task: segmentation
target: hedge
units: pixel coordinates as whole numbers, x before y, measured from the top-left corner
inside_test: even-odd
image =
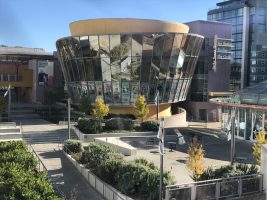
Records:
[[[159,127],[158,123],[153,121],[146,121],[140,124],[140,126],[141,130],[144,131],[158,131]]]
[[[46,172],[37,172],[37,162],[32,154],[28,152],[25,144],[21,141],[10,141],[8,142],[0,142],[0,159],[1,157],[0,166],[0,199],[3,200],[59,200],[60,198],[56,195],[52,185],[48,180]]]
[[[77,126],[79,129],[80,130],[85,134],[94,134],[98,133],[101,129],[99,121],[98,121],[94,119],[83,118],[79,120],[78,119],[78,124]]]
[[[109,120],[105,123],[105,129],[108,130],[133,130],[134,126],[134,125],[133,121],[129,119],[118,118],[114,118]]]
[[[91,143],[82,154],[81,162],[91,168],[95,169],[99,176],[106,182],[112,185],[119,190],[125,194],[130,195],[139,199],[157,199],[159,194],[158,195],[159,175],[159,169],[152,163],[144,159],[139,159],[134,161],[128,162],[124,160],[122,155],[118,153],[110,147],[105,145],[95,143]],[[164,177],[163,186],[174,184],[173,178],[171,177],[169,172],[165,172]]]
[[[80,141],[78,140],[66,140],[64,143],[63,150],[66,152],[70,151],[71,152],[75,154],[75,153],[79,153],[82,152],[82,145]]]

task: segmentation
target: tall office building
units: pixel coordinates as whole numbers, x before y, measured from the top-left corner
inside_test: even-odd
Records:
[[[197,20],[198,21],[189,22],[185,24],[189,26],[189,32],[205,36],[204,37],[204,40],[194,74],[192,80],[191,86],[187,100],[183,105],[187,110],[190,115],[195,119],[199,120],[218,121],[220,120],[220,110],[218,110],[216,105],[208,103],[210,98],[227,96],[229,95],[230,71],[231,49],[231,25],[226,23]]]
[[[232,40],[233,44],[232,49],[231,77],[230,78],[230,90],[235,91],[248,86],[256,84],[264,80],[267,80],[267,37],[266,28],[267,6],[267,0],[230,0],[217,3],[217,8],[213,9],[208,12],[208,20],[224,22],[232,24]]]

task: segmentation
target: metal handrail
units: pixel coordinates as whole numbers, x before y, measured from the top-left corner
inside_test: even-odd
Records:
[[[241,178],[243,180],[249,178],[258,177],[260,177],[258,176],[263,177],[263,174],[254,174],[250,175],[236,176],[227,178],[223,178],[208,180],[193,182],[181,184],[173,185],[169,185],[165,187],[168,188],[176,188],[180,186],[193,185],[199,185],[209,183],[217,182],[221,182],[227,180],[232,180]]]
[[[40,162],[45,172],[49,172],[48,171],[44,164],[34,149],[31,144],[30,144],[25,141],[26,146],[27,144],[28,150],[32,151],[31,152],[37,159],[39,166],[39,172],[40,170]],[[56,190],[58,194],[63,200],[67,200],[67,197],[66,196],[59,188],[54,182],[49,179],[48,179],[49,181],[53,186]],[[20,122],[20,127],[22,136],[23,136],[23,132],[22,125]]]

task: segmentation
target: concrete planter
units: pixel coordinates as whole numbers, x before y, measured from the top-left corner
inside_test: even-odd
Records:
[[[81,164],[80,164],[68,154],[63,151],[64,153],[64,154],[68,159],[76,168],[87,181],[93,189],[94,188],[104,199],[109,200],[133,200],[133,199],[123,194],[105,182],[100,179],[95,175],[92,173]]]

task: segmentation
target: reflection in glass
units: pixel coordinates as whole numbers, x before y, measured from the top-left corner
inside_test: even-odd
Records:
[[[104,89],[104,98],[106,103],[112,103],[112,89],[111,82],[105,82],[103,83]]]
[[[118,82],[112,82],[113,97],[113,103],[115,104],[119,104],[121,103],[120,94],[121,94],[120,89],[120,83]]]
[[[96,96],[102,98],[103,100],[103,93],[102,82],[95,82],[96,92]]]
[[[125,57],[121,59],[121,79],[124,80],[130,80],[131,72],[131,57],[129,56],[130,57]]]
[[[109,49],[109,35],[100,35],[99,37],[99,41],[100,53],[101,57],[109,57],[110,52]]]
[[[111,75],[112,81],[120,81],[121,79],[121,74],[120,76],[121,70],[120,63],[120,59],[119,57],[117,58],[110,59],[112,60],[111,65]]]
[[[101,56],[101,62],[102,76],[102,80],[105,81],[111,81],[111,73],[110,62],[110,58],[108,57],[102,57],[102,54]]]
[[[90,102],[94,102],[96,96],[100,96],[104,98],[106,103],[123,104],[127,105],[132,104],[139,94],[145,95],[148,102],[153,102],[158,88],[159,92],[159,99],[161,103],[168,102],[177,102],[185,99],[192,76],[203,39],[195,35],[174,33],[136,33],[132,34],[125,34],[85,36],[71,37],[58,40],[56,44],[59,54],[59,59],[62,65],[62,71],[71,96],[77,102],[81,94],[88,94]]]
[[[142,34],[133,34],[132,37],[132,56],[142,56],[142,48],[143,38]]]
[[[131,47],[132,43],[131,45],[132,40],[131,39],[131,35],[129,34],[122,34],[121,37],[121,47],[122,51],[121,52],[121,56],[122,58],[125,57],[131,56]]]
[[[141,57],[132,57],[131,68],[131,75],[130,73],[131,80],[139,80],[140,76],[141,61]]]
[[[95,102],[96,94],[95,87],[95,83],[93,82],[88,82],[88,91],[89,99],[90,103],[91,103]]]
[[[142,51],[143,56],[152,56],[153,49],[154,39],[154,34],[145,34],[143,37],[143,53]]]
[[[99,56],[98,51],[99,53],[99,49],[98,36],[89,36],[90,50],[90,57],[94,57]]]
[[[172,84],[172,79],[168,79],[166,82],[166,84],[164,94],[164,98],[163,98],[165,102],[168,102],[171,88]]]
[[[129,104],[130,102],[130,91],[129,82],[127,81],[122,81],[121,84],[121,96],[122,96],[121,98],[122,104]]]
[[[125,50],[123,48],[120,44],[120,35],[110,35],[110,53],[111,61],[113,57],[117,58],[121,56],[121,51]]]
[[[169,102],[173,102],[173,98],[174,98],[176,92],[177,84],[178,81],[177,80],[173,80],[170,92],[169,98]]]
[[[139,82],[131,82],[131,86],[130,84],[131,90],[131,103],[134,103],[137,99],[139,95]]]
[[[90,57],[90,50],[88,36],[81,36],[80,39],[80,44],[83,56],[84,57]]]
[[[140,90],[141,95],[143,95],[147,98],[148,87],[148,83],[142,82],[141,81]]]

